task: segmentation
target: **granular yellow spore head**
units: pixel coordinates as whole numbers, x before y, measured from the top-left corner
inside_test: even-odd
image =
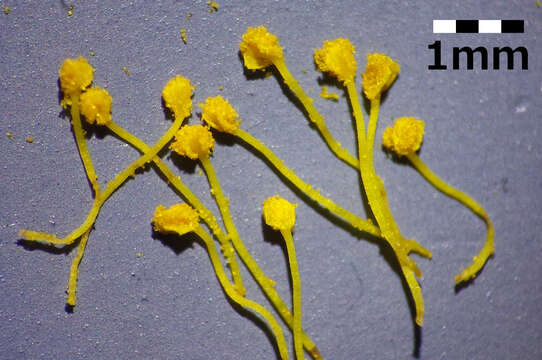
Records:
[[[189,79],[185,78],[180,75],[177,75],[169,81],[163,89],[162,93],[162,97],[166,106],[172,111],[176,117],[185,118],[189,116],[192,108],[192,101],[191,99],[194,88],[190,83]]]
[[[362,74],[363,78],[363,89],[366,96],[371,101],[388,89],[396,78],[400,70],[400,65],[385,54],[373,53],[375,54],[368,54],[368,62],[364,73]]]
[[[80,111],[87,121],[92,124],[105,125],[112,120],[111,114],[112,102],[112,98],[106,89],[98,87],[93,87],[82,94],[80,98]]]
[[[199,216],[196,210],[195,210],[186,203],[180,203],[167,208],[162,205],[158,205],[156,209],[152,220],[155,231],[161,233],[174,233],[181,235],[194,231],[199,225]]]
[[[296,217],[295,216],[295,209],[298,204],[293,204],[278,195],[276,195],[266,199],[263,203],[263,215],[265,223],[276,230],[292,230],[294,226]]]
[[[219,96],[207,98],[205,103],[199,105],[202,109],[202,120],[206,122],[210,126],[218,131],[232,134],[239,128],[241,121],[238,114],[228,101],[223,98],[222,96],[218,95]]]
[[[270,65],[275,61],[283,59],[283,53],[277,37],[273,34],[269,33],[263,25],[255,28],[249,26],[246,32],[242,37],[242,41],[240,44],[240,50],[243,56],[245,66],[251,70],[263,69]]]
[[[318,68],[322,72],[327,72],[345,84],[354,80],[357,67],[356,61],[354,57],[355,48],[348,39],[342,38],[337,38],[339,39],[324,41],[323,48],[315,50],[314,57],[315,62]]]
[[[386,128],[383,134],[383,146],[392,150],[401,156],[407,155],[415,152],[420,148],[423,138],[425,125],[423,121],[410,117],[401,117],[396,120],[393,126]]]
[[[62,64],[59,70],[59,76],[61,89],[64,95],[63,105],[71,105],[71,98],[77,96],[91,84],[93,80],[93,75],[94,69],[83,56],[75,59],[67,58]]]
[[[180,155],[188,157],[194,160],[201,159],[209,157],[214,145],[214,139],[211,132],[207,126],[199,125],[191,125],[183,126],[175,135],[175,141],[170,146],[171,149]]]

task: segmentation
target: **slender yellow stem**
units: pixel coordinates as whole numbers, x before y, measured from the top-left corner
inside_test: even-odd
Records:
[[[423,325],[424,304],[420,287],[415,276],[421,277],[421,272],[416,264],[408,255],[411,251],[415,251],[430,258],[432,256],[431,252],[412,240],[407,240],[402,236],[389,208],[386,192],[382,180],[375,174],[374,169],[366,157],[361,156],[360,167],[362,176],[362,180],[366,193],[369,204],[382,233],[382,237],[389,243],[397,257],[413,298],[416,310],[416,322],[419,326]]]
[[[297,359],[303,359],[302,323],[302,316],[301,281],[296,256],[294,241],[290,230],[281,230],[281,233],[284,238],[287,248],[291,279],[292,279],[293,317],[293,336],[295,353]]]
[[[280,297],[273,286],[275,282],[268,278],[261,269],[245,247],[243,242],[238,233],[230,214],[228,200],[224,195],[214,168],[209,158],[200,160],[207,176],[218,206],[221,212],[223,220],[233,245],[239,256],[265,294],[270,300],[288,326],[294,331],[295,323],[295,319],[289,311],[287,306]],[[312,341],[301,328],[302,344],[315,359],[320,359],[320,353]]]
[[[385,188],[383,183],[376,173],[373,164],[372,155],[372,151],[369,151],[370,144],[366,141],[363,124],[355,114],[355,104],[353,99],[358,97],[354,86],[347,87],[354,111],[358,141],[359,168],[362,181],[370,207],[381,231],[381,236],[389,243],[397,257],[413,298],[416,310],[416,316],[415,321],[421,327],[423,323],[424,305],[421,289],[416,279],[415,275],[421,278],[421,272],[415,262],[408,255],[412,250],[431,257],[431,252],[425,249],[414,241],[405,239],[401,234],[390,210]]]
[[[95,198],[99,191],[99,185],[93,164],[86,143],[85,135],[82,126],[79,109],[79,96],[70,98],[72,103],[70,110],[72,126],[80,156],[84,166],[88,179],[92,186],[94,193]]]
[[[381,95],[380,94],[370,101],[370,115],[368,127],[367,132],[367,149],[369,153],[369,158],[373,160],[373,155],[375,138],[380,106]]]
[[[226,294],[236,303],[245,308],[252,310],[264,318],[269,325],[276,339],[280,355],[282,359],[288,359],[288,353],[285,339],[282,330],[271,313],[261,305],[240,295],[235,288],[229,281],[224,270],[217,250],[212,239],[204,229],[200,226],[194,231],[204,242],[217,277]]]
[[[414,153],[406,155],[413,165],[427,181],[444,194],[458,201],[467,207],[483,220],[486,224],[487,229],[486,234],[486,239],[483,247],[479,253],[473,259],[473,263],[461,271],[461,273],[455,276],[455,283],[458,284],[464,281],[467,281],[475,277],[485,264],[490,256],[494,255],[494,229],[489,217],[481,205],[476,202],[473,198],[448,184],[431,171],[419,157]]]
[[[67,294],[67,304],[73,307],[76,305],[76,299],[77,283],[79,272],[79,267],[81,260],[82,260],[90,232],[91,228],[82,235],[78,248],[77,253],[72,261],[72,265],[71,265],[68,285]]]
[[[116,175],[114,179],[109,182],[105,190],[98,193],[94,201],[92,208],[84,222],[67,236],[63,238],[59,239],[56,235],[26,230],[22,230],[18,233],[24,240],[36,241],[48,243],[55,245],[69,245],[84,234],[93,225],[101,207],[110,196],[130,177],[135,176],[135,171],[140,167],[151,161],[157,154],[173,137],[175,133],[182,124],[183,118],[177,117],[169,129],[151,149],[136,160],[121,172]]]
[[[365,130],[364,119],[363,114],[361,108],[359,97],[354,81],[350,81],[346,83],[347,94],[350,101],[356,125],[358,144],[358,149],[367,147],[366,135]],[[358,158],[364,152],[358,151]],[[358,161],[358,170],[359,168],[359,159]]]
[[[241,292],[244,288],[240,269],[232,247],[226,235],[221,229],[216,219],[210,210],[207,209],[199,199],[182,181],[180,177],[176,176],[164,162],[156,155],[152,160],[155,165],[162,173],[169,183],[186,201],[189,204],[198,211],[200,217],[216,237],[220,243],[222,251],[230,267],[234,284]],[[110,122],[107,126],[111,131],[143,154],[148,152],[152,149],[148,145],[135,136],[124,129],[114,122]]]
[[[330,150],[341,160],[352,167],[356,169],[358,168],[358,160],[345,149],[333,137],[325,124],[323,116],[318,112],[314,106],[313,101],[304,91],[297,81],[290,72],[282,58],[274,63],[275,66],[283,78],[284,82],[299,100],[301,102],[307,113],[311,122],[314,123]]]
[[[230,240],[236,239],[236,241],[241,241],[237,230],[232,218],[229,208],[229,200],[224,195],[215,171],[208,157],[200,160],[208,179],[212,191],[211,192],[215,198]],[[242,287],[237,289],[240,295],[244,295],[245,289]]]
[[[283,163],[271,150],[258,140],[242,129],[239,129],[233,134],[252,147],[256,151],[266,158],[273,167],[293,185],[300,191],[324,208],[336,216],[342,219],[356,229],[378,237],[380,236],[380,232],[379,228],[368,221],[360,218],[351,212],[341,207],[328,198],[322,195],[309,184],[300,179],[292,170],[286,167]]]

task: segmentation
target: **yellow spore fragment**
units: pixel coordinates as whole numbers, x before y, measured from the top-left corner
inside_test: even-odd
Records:
[[[372,53],[374,54],[368,54],[368,63],[363,74],[363,89],[366,96],[369,100],[374,99],[388,89],[396,78],[400,70],[400,65],[385,54]]]
[[[222,96],[218,95],[219,96],[207,98],[205,104],[199,104],[202,110],[202,120],[206,122],[210,126],[218,131],[233,134],[239,128],[241,121],[237,112],[228,101],[223,98]]]
[[[338,39],[325,41],[322,49],[315,50],[314,56],[314,60],[320,72],[327,72],[345,84],[353,81],[356,73],[357,66],[355,58],[354,59],[355,48],[348,39],[342,38],[338,38]]]
[[[13,134],[9,131],[7,131],[6,134],[7,137],[11,139],[9,140],[14,140],[14,138]]]
[[[100,87],[94,87],[89,89],[80,96],[80,112],[90,124],[105,125],[112,121],[111,110],[113,100],[107,90]]]
[[[265,26],[262,25],[255,28],[253,27],[248,27],[247,32],[242,37],[242,41],[240,44],[240,50],[243,56],[244,62],[247,69],[254,70],[266,68],[268,66],[279,60],[283,60],[283,52],[278,39],[275,35],[268,32]]]
[[[382,142],[383,146],[393,151],[399,155],[402,156],[414,153],[420,148],[423,138],[425,125],[423,121],[410,117],[401,117],[396,120],[393,127],[389,127],[384,130]]]
[[[210,7],[208,11],[210,13],[218,11],[219,7],[219,4],[214,1],[207,1],[207,3]]]
[[[176,140],[170,145],[170,149],[181,155],[188,157],[194,160],[199,159],[207,158],[209,157],[214,145],[214,139],[208,127],[199,124],[197,125],[191,125],[183,126],[175,135]]]
[[[174,115],[179,118],[184,118],[189,117],[192,106],[192,101],[191,99],[194,88],[188,79],[181,76],[182,75],[178,75],[169,81],[163,89],[162,96],[166,107],[173,111]]]
[[[321,89],[320,96],[325,99],[329,99],[331,100],[338,101],[339,99],[339,95],[336,93],[328,93],[327,87],[326,86],[322,86]]]
[[[122,69],[124,73],[128,76],[131,75],[131,74],[127,67],[126,66],[122,66]]]
[[[4,14],[8,15],[11,11],[11,10],[8,6],[4,5],[2,5],[2,8],[4,12]]]
[[[64,61],[59,70],[59,77],[61,89],[64,95],[64,99],[62,101],[62,106],[71,105],[72,103],[71,98],[77,96],[91,84],[93,80],[93,75],[94,69],[85,58],[81,56],[75,59],[68,58]]]
[[[536,3],[537,8],[540,8],[542,6],[542,2],[539,0],[537,0]]]
[[[154,230],[160,233],[173,233],[181,235],[194,231],[199,225],[199,215],[192,207],[185,203],[180,203],[167,208],[163,205],[159,205],[156,207],[152,222],[153,222]]]
[[[182,40],[185,44],[187,43],[186,30],[185,28],[181,28],[180,33],[181,31],[181,36]]]
[[[295,224],[295,209],[298,204],[293,204],[278,195],[276,195],[266,199],[263,203],[263,215],[265,223],[276,230],[286,230],[291,231]]]
[[[32,143],[34,142],[34,138],[31,136],[27,136],[25,140],[26,140],[27,143]]]

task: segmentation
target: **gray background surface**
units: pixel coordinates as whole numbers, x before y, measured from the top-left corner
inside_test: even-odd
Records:
[[[65,312],[65,290],[73,252],[30,250],[18,244],[18,230],[25,228],[67,234],[82,222],[91,206],[91,194],[67,118],[59,118],[58,67],[65,58],[85,55],[96,69],[94,84],[108,88],[114,99],[113,120],[151,145],[170,125],[162,110],[160,90],[174,74],[180,73],[195,82],[194,105],[219,93],[230,100],[243,118],[242,127],[271,147],[296,173],[346,208],[364,215],[357,174],[334,158],[295,104],[285,95],[277,78],[247,78],[238,53],[238,42],[248,26],[265,25],[280,38],[291,71],[311,94],[333,134],[348,149],[355,152],[355,138],[345,96],[336,103],[319,97],[319,73],[314,70],[312,53],[325,40],[347,36],[356,47],[359,70],[364,69],[368,52],[385,52],[401,63],[402,72],[382,105],[376,141],[397,116],[411,115],[426,120],[426,134],[420,157],[440,176],[481,202],[496,226],[496,255],[472,284],[455,293],[452,278],[482,247],[485,225],[466,208],[434,190],[411,167],[396,163],[377,148],[374,166],[385,181],[392,211],[403,233],[433,251],[433,261],[416,258],[424,274],[422,284],[426,307],[425,326],[417,338],[403,284],[378,245],[340,227],[305,203],[258,158],[238,144],[218,144],[212,158],[244,242],[285,299],[291,297],[284,250],[261,225],[261,200],[277,193],[298,204],[295,235],[303,289],[304,326],[326,359],[411,359],[419,338],[419,359],[542,359],[541,211],[542,189],[541,123],[542,95],[542,10],[533,1],[327,1],[221,2],[217,13],[209,13],[206,1],[76,1],[72,16],[67,16],[69,1],[1,1],[12,9],[9,15],[0,12],[0,359],[29,359],[274,359],[277,355],[272,340],[259,324],[227,303],[204,250],[199,244],[176,245],[153,238],[150,221],[156,205],[177,203],[178,199],[152,168],[129,181],[106,202],[92,232],[80,270],[77,306],[72,314]],[[433,56],[426,46],[440,38],[450,63],[452,46],[525,46],[529,52],[529,70],[428,71]],[[139,154],[105,131],[89,133],[88,144],[102,185],[136,158]],[[525,19],[524,35],[432,35],[432,19]],[[166,160],[209,207],[215,209],[204,176],[178,168],[167,155]],[[249,297],[267,304],[249,275],[245,273]],[[188,43],[182,43],[179,30],[186,27]],[[190,123],[199,123],[196,107]],[[32,144],[25,142],[26,135],[36,138]]]

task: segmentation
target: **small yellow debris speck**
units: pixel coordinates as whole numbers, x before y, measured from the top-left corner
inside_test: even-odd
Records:
[[[181,28],[180,33],[181,31],[181,36],[182,40],[185,44],[187,43],[186,30],[185,28]]]
[[[536,4],[537,8],[540,8],[542,6],[542,2],[539,0],[535,2],[537,3]]]
[[[187,15],[187,19],[191,18],[193,15],[190,11]]]
[[[74,5],[70,5],[69,7],[68,14],[70,16],[74,15],[73,14]]]
[[[93,51],[90,51],[89,54],[89,55],[93,57],[97,54]]]
[[[131,74],[127,67],[126,66],[122,66],[122,70],[123,70],[125,74],[129,76]]]
[[[302,69],[301,71],[304,75],[305,73],[306,75],[307,71],[306,69]]]
[[[9,140],[14,140],[14,138],[13,134],[9,131],[5,133],[7,134],[5,135],[9,138],[11,139]]]
[[[338,101],[339,99],[339,95],[335,93],[328,93],[327,88],[326,86],[322,86],[320,96],[325,99],[329,99],[334,101]]]
[[[8,15],[11,11],[11,10],[8,6],[2,5],[2,8],[4,12],[4,14]]]
[[[32,143],[34,142],[34,138],[30,136],[27,136],[25,140],[26,140],[27,143]]]
[[[139,252],[135,255],[139,258],[143,257],[142,256],[142,253],[140,252]]]
[[[218,88],[221,92],[223,90],[223,86],[221,85],[220,84]]]
[[[198,175],[201,175],[199,176],[203,175],[203,171],[200,169],[197,170]]]
[[[210,13],[218,11],[219,7],[219,4],[214,1],[207,1],[207,3],[210,7],[208,11]]]

